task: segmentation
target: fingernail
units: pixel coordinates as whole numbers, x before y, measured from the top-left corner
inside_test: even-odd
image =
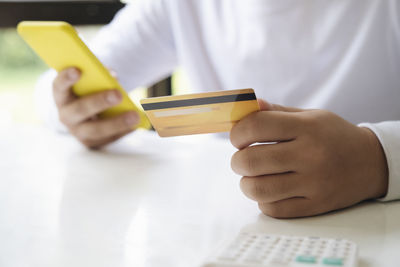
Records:
[[[72,81],[76,81],[79,77],[79,72],[74,68],[73,68],[69,70],[68,73],[68,78]]]
[[[140,119],[137,113],[128,113],[125,117],[125,121],[128,126],[134,125],[138,124]]]
[[[111,91],[113,92],[109,92],[106,97],[107,101],[111,104],[118,104],[121,100],[121,94],[117,91]]]

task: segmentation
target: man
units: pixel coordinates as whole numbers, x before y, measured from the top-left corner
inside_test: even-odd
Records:
[[[231,142],[239,151],[232,156],[232,169],[242,177],[241,188],[248,197],[257,201],[262,212],[273,217],[283,218],[314,215],[350,206],[367,199],[391,200],[400,198],[400,41],[400,4],[395,0],[339,0],[335,1],[301,0],[268,1],[262,0],[241,1],[236,0],[146,0],[127,7],[118,14],[111,24],[102,29],[94,42],[93,50],[106,66],[114,70],[125,88],[134,88],[141,85],[148,85],[168,75],[179,65],[185,69],[196,92],[253,87],[258,97],[268,101],[260,101],[262,111],[249,115],[234,126],[230,134]],[[79,70],[72,68],[59,72],[53,83],[53,91],[61,122],[87,147],[100,147],[113,141],[130,132],[130,128],[138,122],[138,117],[133,111],[111,119],[98,119],[95,115],[120,101],[122,95],[113,90],[81,98],[74,96],[70,88],[79,78]]]

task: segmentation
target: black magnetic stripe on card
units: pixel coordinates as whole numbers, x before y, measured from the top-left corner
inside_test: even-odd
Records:
[[[142,104],[143,109],[146,111],[151,110],[166,109],[170,108],[183,107],[201,105],[234,102],[243,101],[256,100],[256,97],[254,93],[244,93],[246,94],[241,94],[227,95],[211,97],[197,98],[191,99],[177,100],[161,102]]]

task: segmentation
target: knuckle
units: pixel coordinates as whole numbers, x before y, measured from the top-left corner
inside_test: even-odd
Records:
[[[100,92],[102,93],[98,93],[95,97],[96,106],[97,106],[102,109],[106,108],[110,106],[108,99],[107,101],[107,96],[109,92]]]
[[[104,136],[111,136],[119,134],[131,128],[127,125],[125,121],[125,117],[122,115],[117,117],[105,120],[104,120],[98,125],[101,129],[101,134]]]
[[[258,112],[254,114],[249,116],[247,122],[247,124],[244,131],[245,135],[250,139],[254,139],[255,136],[260,132],[261,128],[261,121],[259,116],[261,115],[261,112]]]
[[[85,138],[78,138],[78,139],[85,147],[90,148],[91,148],[92,144],[93,143],[89,140]]]
[[[119,131],[122,131],[130,129],[130,125],[127,124],[126,119],[124,115],[123,115],[119,117],[115,120],[113,128],[114,128]]]
[[[78,114],[85,116],[92,116],[97,114],[106,108],[108,105],[106,100],[104,94],[97,94],[99,95],[89,96],[79,99],[76,103],[73,108],[73,113]]]
[[[230,141],[232,145],[239,149],[240,149],[243,138],[245,138],[245,137],[242,131],[241,122],[239,122],[233,126],[230,132]]]
[[[253,197],[257,200],[260,200],[264,198],[269,195],[268,192],[268,191],[264,186],[264,184],[263,184],[258,181],[257,180],[259,179],[255,179],[254,184],[253,182],[252,193]]]
[[[269,191],[268,187],[266,187],[262,180],[258,178],[253,178],[243,177],[241,181],[241,186],[242,190],[245,194],[247,196],[251,199],[255,200],[256,201],[268,202],[270,197]]]
[[[78,140],[87,148],[92,148],[93,146],[93,141],[85,137],[78,138]]]
[[[256,112],[255,114],[252,114],[240,121],[232,128],[230,136],[231,143],[236,147],[240,149],[241,148],[248,142],[252,143],[252,141],[256,139],[257,134],[260,130],[260,119],[259,121],[260,112]]]
[[[87,142],[83,143],[85,147],[91,150],[96,150],[100,148],[102,146],[100,145],[99,144],[92,141],[85,141]]]
[[[91,102],[89,101],[85,101],[88,99],[80,99],[76,101],[72,107],[71,105],[71,112],[75,114],[87,114],[88,110],[88,102]]]
[[[87,123],[80,125],[76,130],[76,135],[81,142],[86,144],[87,143],[88,144],[99,135],[99,130],[95,125]]]
[[[107,132],[104,126],[103,128],[102,125],[98,123],[88,123],[87,127],[86,134],[90,139],[97,139],[101,138],[106,135]]]
[[[107,101],[106,92],[100,92],[102,93],[97,93],[93,95],[88,96],[82,99],[82,112],[86,112],[83,114],[88,114],[93,115],[97,114],[103,111],[110,106],[109,102]]]
[[[230,141],[233,146],[238,147],[237,145],[239,140],[238,141],[237,127],[238,129],[237,124],[233,126],[229,134]]]
[[[238,151],[234,153],[231,159],[231,167],[233,171],[237,174],[241,175],[240,162],[240,151]]]
[[[255,174],[255,169],[256,161],[253,154],[249,148],[245,148],[237,152],[233,155],[231,165],[232,163],[232,169],[238,174],[246,176],[254,176]]]
[[[75,111],[77,114],[81,114],[87,116],[92,116],[97,114],[101,108],[101,101],[99,104],[99,101],[95,98],[90,97],[86,97],[79,100],[78,105],[77,103]]]
[[[268,216],[275,218],[280,218],[284,217],[284,212],[281,207],[273,203],[258,203],[258,206],[262,213]]]
[[[83,143],[89,142],[89,139],[86,133],[85,127],[81,125],[81,126],[75,128],[73,132],[73,136],[74,134],[75,136],[76,137]]]
[[[80,141],[87,149],[94,150],[98,149],[100,146],[98,144],[91,140],[87,139],[82,139],[84,140],[80,140]]]
[[[91,149],[95,147],[95,143],[94,142],[90,137],[91,136],[86,135],[84,127],[80,126],[78,127],[73,127],[69,128],[70,133],[77,138],[80,143],[86,147],[86,148]]]

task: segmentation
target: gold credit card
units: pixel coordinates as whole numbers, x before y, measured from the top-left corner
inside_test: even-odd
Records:
[[[191,94],[172,96],[158,97],[143,99],[140,102],[148,118],[155,129],[161,137],[222,132],[230,131],[233,125],[242,118],[251,113],[259,110],[259,106],[253,89],[240,89],[236,90]]]

